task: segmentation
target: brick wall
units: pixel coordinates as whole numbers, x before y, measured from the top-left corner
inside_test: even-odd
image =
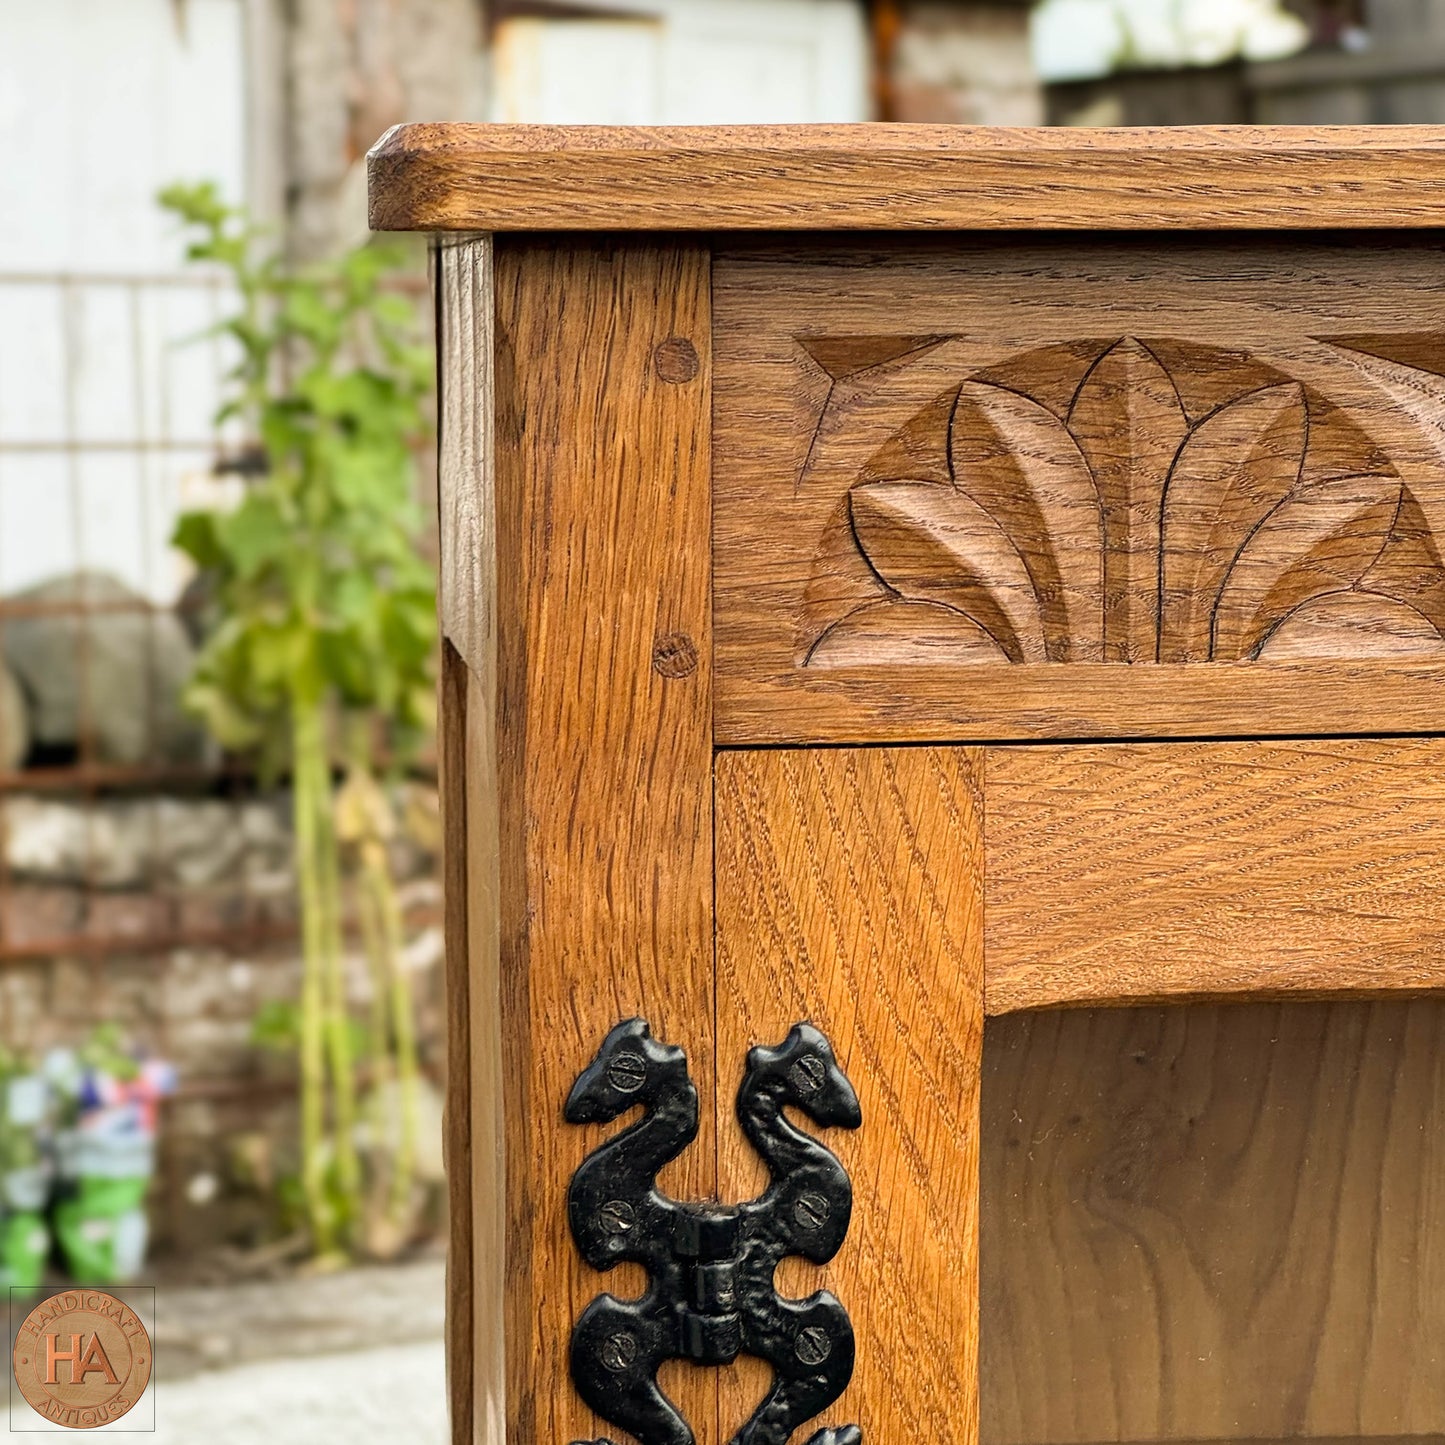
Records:
[[[98,1023],[114,1022],[133,1046],[176,1063],[179,1091],[163,1105],[157,1175],[151,1197],[154,1246],[163,1253],[257,1244],[276,1226],[273,1185],[277,1176],[294,1170],[297,1132],[294,1060],[253,1043],[252,1025],[265,1004],[299,996],[300,964],[294,934],[296,910],[288,800],[283,794],[243,799],[150,795],[77,802],[53,796],[10,795],[0,810],[0,842],[9,885],[4,899],[10,940],[23,949],[27,938],[73,937],[76,950],[12,956],[0,964],[0,1045],[39,1057],[53,1047],[79,1047]],[[404,960],[416,1002],[417,1031],[424,1069],[435,1085],[443,1078],[445,1029],[434,791],[408,783],[398,811],[419,821],[392,849],[392,866],[411,926]],[[354,949],[345,960],[354,1016],[365,1019],[373,985],[366,959]],[[210,932],[223,941],[156,947],[158,914],[200,939]],[[439,1124],[431,1107],[425,1149],[439,1150]],[[127,919],[136,945],[126,947]]]

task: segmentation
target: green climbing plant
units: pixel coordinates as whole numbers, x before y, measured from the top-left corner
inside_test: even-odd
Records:
[[[365,1188],[357,1145],[358,1075],[394,1081],[401,1101],[387,1206],[399,1215],[411,1191],[416,1145],[418,1071],[412,999],[401,961],[402,919],[384,852],[389,803],[377,780],[378,739],[400,756],[429,726],[433,694],[434,589],[431,571],[417,548],[420,515],[414,499],[414,446],[426,430],[432,356],[418,341],[415,306],[385,283],[403,261],[395,250],[369,245],[321,265],[289,266],[243,211],[225,204],[212,184],[170,186],[159,199],[189,232],[188,260],[230,273],[238,305],[218,326],[238,352],[216,426],[239,423],[256,446],[242,500],[230,511],[191,511],[180,518],[173,540],[209,582],[206,636],[185,698],[225,748],[256,753],[265,769],[291,773],[304,968],[293,1028],[301,1083],[299,1192],[314,1248],[323,1255],[356,1247]],[[348,1004],[342,945],[348,891],[362,920],[376,999],[368,1028],[356,1029]],[[365,797],[367,815],[358,826],[356,797]]]

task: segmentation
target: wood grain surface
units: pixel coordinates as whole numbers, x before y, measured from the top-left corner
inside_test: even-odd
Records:
[[[1086,241],[1034,236],[1022,242],[959,237],[945,245],[899,237],[870,251],[817,239],[804,251],[761,241],[724,251],[715,264],[717,734],[726,745],[1433,731],[1445,680],[1445,312],[1433,243],[1395,239],[1097,238]]]
[[[976,750],[920,749],[721,753],[716,762],[718,1022],[719,1089],[727,1107],[750,1045],[780,1043],[795,1022],[809,1019],[825,1031],[860,1098],[864,1125],[858,1132],[828,1131],[824,1141],[845,1161],[856,1191],[851,1231],[837,1258],[821,1269],[793,1260],[779,1270],[780,1289],[796,1297],[830,1287],[850,1311],[859,1343],[854,1383],[816,1426],[857,1422],[868,1440],[971,1445],[976,1439],[976,1227],[978,1071],[981,1042],[981,803]],[[719,1181],[725,1199],[753,1198],[766,1178],[734,1123],[720,1124]],[[762,1395],[768,1373],[749,1360],[729,1372],[722,1387],[718,1440],[728,1439]]]
[[[991,1014],[1066,1004],[1258,995],[1419,992],[1445,987],[1445,740],[1344,740],[1303,742],[1001,747],[987,750],[986,1001]]]
[[[438,305],[438,372],[453,381],[440,394],[438,470],[440,564],[439,789],[442,807],[448,1064],[444,1143],[449,1195],[446,1323],[449,1414],[453,1445],[499,1438],[505,1426],[505,1092],[502,1077],[497,749],[497,621],[493,396],[493,280],[491,243],[481,239],[437,248],[432,261]]]
[[[471,1441],[499,1442],[503,1407],[485,1317],[504,1285],[506,1439],[563,1442],[607,1433],[575,1397],[566,1359],[573,1320],[602,1289],[633,1294],[639,1279],[596,1275],[582,1264],[566,1227],[565,1194],[573,1170],[607,1130],[566,1125],[561,1110],[574,1078],[618,1019],[641,1013],[660,1035],[687,1048],[699,1074],[711,1074],[713,997],[709,581],[709,255],[698,245],[567,245],[509,239],[495,246],[494,358],[473,354],[490,327],[476,317],[458,332],[443,385],[443,451],[460,444],[450,434],[448,396],[472,397],[480,375],[495,375],[494,461],[476,463],[468,505],[444,512],[443,577],[491,597],[443,599],[442,617],[463,620],[460,637],[484,670],[467,681],[465,821],[458,825],[456,773],[449,770],[449,839],[464,828],[466,857],[447,866],[466,880],[467,918],[453,900],[448,941],[466,940],[472,1001],[473,1168],[470,1207],[477,1368]],[[682,1199],[708,1195],[716,1188],[711,1114],[699,1140],[664,1180]],[[676,1369],[664,1381],[689,1416],[711,1419],[717,1388],[706,1374]],[[505,1113],[505,1187],[492,1160],[479,1157],[480,1119],[501,1089]],[[445,551],[495,537],[479,569]],[[455,729],[457,649],[451,666],[446,737]],[[443,327],[451,326],[455,296],[443,292]],[[501,1038],[500,1061],[487,1060],[485,1038]]]
[[[1445,1420],[1445,1133],[1445,1000],[1303,1003],[1049,1012],[989,1020],[984,1051],[982,1174],[982,1437],[987,1445],[1076,1445],[1104,1441],[1439,1441]]]
[[[1419,227],[1445,224],[1445,143],[1437,126],[1329,127],[1013,128],[898,124],[657,128],[412,124],[389,131],[370,154],[371,225],[380,230],[566,230],[1087,229]]]

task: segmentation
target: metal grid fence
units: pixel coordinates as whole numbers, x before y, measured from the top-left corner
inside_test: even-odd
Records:
[[[291,934],[295,901],[272,867],[276,844],[246,768],[222,757],[185,718],[178,701],[197,606],[182,557],[168,545],[176,515],[192,507],[226,504],[244,483],[234,470],[247,440],[234,425],[217,435],[212,423],[233,353],[214,329],[231,299],[225,277],[192,272],[172,275],[0,274],[0,654],[20,692],[0,695],[0,962],[50,956],[96,957],[198,945],[243,946]],[[215,877],[185,854],[185,830],[207,832]],[[233,844],[260,830],[260,861]]]

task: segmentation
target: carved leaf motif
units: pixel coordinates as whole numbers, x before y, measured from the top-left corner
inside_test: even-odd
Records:
[[[1200,662],[1209,660],[1215,608],[1231,566],[1265,518],[1285,498],[1300,475],[1307,439],[1307,414],[1302,386],[1289,382],[1251,393],[1213,413],[1195,428],[1182,448],[1165,486],[1161,527],[1160,662]]]
[[[933,400],[910,421],[891,436],[863,466],[859,477],[866,481],[906,478],[952,484],[948,455],[948,421],[958,394],[958,386],[954,385]]]
[[[1354,476],[1332,479],[1298,491],[1268,515],[1249,540],[1227,577],[1216,614],[1211,658],[1224,661],[1251,657],[1287,615],[1318,596],[1345,591],[1357,585],[1383,552],[1400,507],[1402,489],[1398,477]]]
[[[1408,607],[1424,619],[1440,636],[1445,636],[1445,569],[1428,522],[1416,498],[1408,487],[1404,487],[1389,538],[1374,564],[1362,579],[1362,587]]]
[[[1438,656],[1443,646],[1441,636],[1429,621],[1407,605],[1370,591],[1353,591],[1317,597],[1290,614],[1266,640],[1259,655],[1272,661],[1317,659],[1323,657],[1369,658]]]
[[[856,486],[850,494],[852,524],[862,552],[887,585],[907,600],[940,604],[969,617],[993,638],[999,649],[1012,661],[1045,661],[1046,657],[1039,603],[1020,555],[996,521],[975,501],[950,487],[918,481],[887,481]]]
[[[798,498],[822,495],[831,500],[859,480],[861,467],[943,395],[956,396],[964,364],[961,346],[953,341],[920,350],[915,357],[832,382],[821,412],[817,413],[794,489]],[[911,470],[892,472],[892,477],[928,475]],[[941,438],[946,453],[946,421]],[[809,368],[816,377],[823,373]]]
[[[1103,660],[1133,662],[1154,661],[1157,644],[1159,519],[1165,477],[1188,431],[1188,421],[1173,383],[1150,349],[1131,337],[1113,345],[1087,374],[1070,408],[1069,428],[1093,474],[1103,515]]]
[[[962,385],[950,426],[950,457],[955,486],[1003,529],[1026,570],[1041,614],[1046,655],[1049,660],[1097,661],[1102,655],[1102,536],[1099,500],[1087,462],[1063,423],[1042,405],[1009,389],[977,382]]]
[[[818,540],[803,629],[808,664],[1104,661],[1181,663],[1269,658],[1417,654],[1445,649],[1445,569],[1436,535],[1445,531],[1445,379],[1340,349],[1332,366],[1305,352],[1292,357],[1288,381],[1273,361],[1186,342],[1124,338],[1036,348],[959,379],[968,346],[955,337],[839,382],[813,483],[845,498]],[[1194,425],[1201,403],[1217,407]]]
[[[917,601],[890,599],[860,607],[839,620],[820,637],[808,656],[808,665],[817,667],[947,665],[1008,661],[995,639],[975,621],[946,605]]]

